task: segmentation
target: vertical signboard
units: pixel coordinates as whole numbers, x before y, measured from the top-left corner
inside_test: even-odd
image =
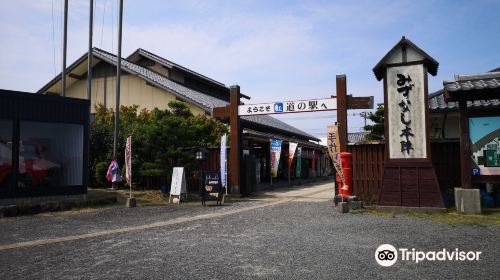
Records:
[[[387,68],[387,111],[389,131],[389,155],[390,159],[415,159],[427,157],[426,134],[426,121],[425,114],[426,110],[424,86],[424,68],[423,64],[391,67]]]
[[[169,203],[172,195],[177,196],[179,196],[179,203],[181,194],[186,193],[186,182],[184,170],[184,167],[174,167],[173,169],[171,185],[169,201]]]

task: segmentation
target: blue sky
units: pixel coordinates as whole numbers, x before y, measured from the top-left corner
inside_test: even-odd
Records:
[[[488,0],[466,1],[205,1],[186,0],[180,1],[125,0],[124,13],[123,47],[122,54],[126,56],[141,47],[228,85],[239,84],[245,94],[252,96],[250,103],[326,97],[335,94],[335,75],[345,73],[348,77],[348,93],[357,96],[374,95],[376,102],[382,102],[382,83],[376,81],[371,69],[404,34],[440,63],[438,76],[429,78],[429,92],[441,89],[443,80],[452,79],[454,74],[484,72],[500,66],[500,17],[498,13],[499,1]],[[35,1],[23,0],[19,1],[3,1],[0,11],[0,62],[0,88],[25,91],[36,91],[61,71],[62,0],[45,0]],[[116,12],[117,0],[95,0],[94,46],[116,53]],[[88,1],[70,0],[70,11],[68,51],[68,65],[87,51]],[[327,125],[335,121],[335,112],[282,115],[279,118],[318,137],[324,136]],[[361,117],[352,116],[360,111],[352,111],[349,118],[349,131],[358,131],[363,125]]]

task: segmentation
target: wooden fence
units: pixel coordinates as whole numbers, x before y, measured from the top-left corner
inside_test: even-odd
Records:
[[[382,181],[383,169],[383,163],[385,159],[384,147],[384,143],[378,142],[370,142],[361,144],[349,145],[347,150],[352,153],[352,162],[353,194],[358,196],[367,202],[376,202],[380,191]],[[460,185],[460,171],[459,142],[431,142],[431,154],[432,160],[440,186],[442,192],[449,194],[449,191]]]

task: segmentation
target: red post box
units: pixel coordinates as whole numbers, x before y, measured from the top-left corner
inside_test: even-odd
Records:
[[[336,179],[338,183],[338,196],[342,197],[348,197],[352,196],[352,174],[351,163],[352,153],[346,152],[341,152],[340,155],[340,164],[344,177],[346,185],[347,185],[347,189],[344,189],[344,185],[343,185],[342,181],[338,175],[337,174]]]

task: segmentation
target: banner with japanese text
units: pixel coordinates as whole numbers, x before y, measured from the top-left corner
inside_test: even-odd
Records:
[[[301,164],[302,152],[302,148],[300,147],[298,148],[297,149],[297,154],[296,171],[296,177],[299,178],[301,177]]]
[[[224,188],[228,187],[227,186],[227,147],[226,143],[227,135],[225,134],[221,136],[220,156],[220,166],[221,182],[221,186]]]
[[[339,163],[340,147],[339,135],[338,130],[338,126],[336,125],[331,125],[327,126],[327,145],[329,154],[334,166],[334,167],[344,186],[344,188],[348,188],[348,187],[345,182],[345,179],[343,174],[342,169]]]
[[[131,161],[132,154],[131,141],[131,136],[128,136],[126,141],[125,158],[126,177],[126,181],[129,186],[131,186],[132,182],[132,178]]]
[[[277,177],[278,173],[279,162],[281,153],[282,140],[275,140],[271,139],[270,143],[271,147],[271,176],[273,177]]]
[[[290,142],[289,145],[289,171],[290,169],[290,168],[292,164],[295,153],[298,143],[296,143]]]

